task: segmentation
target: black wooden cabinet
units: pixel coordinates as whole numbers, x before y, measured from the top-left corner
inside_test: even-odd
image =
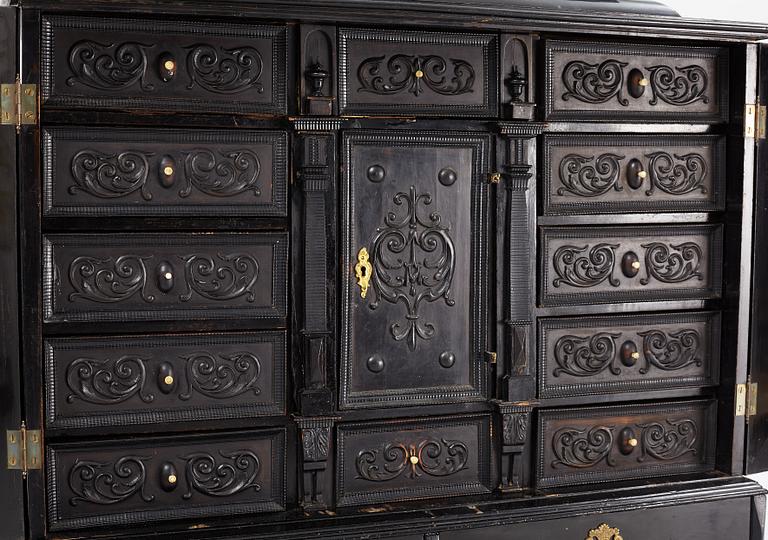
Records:
[[[768,468],[764,297],[768,169],[766,160],[767,26],[687,20],[652,2],[393,0],[143,2],[19,0],[0,10],[0,414],[6,430],[0,494],[1,538],[381,538],[407,540],[541,538],[612,540],[641,538],[763,539],[766,492],[743,475]]]

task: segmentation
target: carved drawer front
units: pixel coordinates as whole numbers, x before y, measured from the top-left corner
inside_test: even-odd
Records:
[[[143,215],[210,215],[285,216],[287,204],[287,133],[277,131],[191,131],[152,129],[81,128],[47,128],[44,132],[44,211],[46,215],[99,216]]]
[[[543,188],[544,214],[551,215],[643,212],[681,212],[722,210],[724,206],[725,154],[725,137],[678,135],[673,137],[665,135],[557,135],[544,135],[544,183]]]
[[[721,292],[722,254],[722,225],[682,225],[655,227],[542,227],[542,266],[544,273],[541,283],[541,303],[546,306],[552,305],[718,298]]]
[[[167,20],[47,16],[42,20],[41,81],[43,106],[90,108],[114,108],[224,112],[233,113],[284,113],[286,109],[286,30],[284,26],[271,26]]]
[[[285,460],[285,430],[275,429],[246,433],[220,434],[208,436],[121,440],[50,445],[47,450],[46,462],[48,470],[47,479],[48,515],[50,530],[57,530],[109,525],[123,525],[164,520],[285,510],[286,471]]]
[[[498,40],[494,34],[419,32],[340,28],[339,33],[339,98],[341,114],[377,113],[464,116],[497,116],[498,104],[497,66]]]
[[[260,318],[273,319],[277,322],[286,317],[287,259],[287,234],[134,234],[121,235],[82,234],[74,235],[49,235],[44,238],[44,286],[43,299],[46,322],[79,321],[105,321]]]
[[[344,143],[345,166],[343,224],[343,279],[345,301],[342,313],[341,406],[347,408],[484,400],[486,377],[484,354],[485,349],[487,282],[487,156],[490,140],[487,135],[455,132],[366,132],[345,134]]]
[[[714,123],[728,121],[728,50],[723,48],[687,47],[558,41],[552,40],[545,43],[545,116],[547,120],[612,120],[641,119],[663,122],[682,121]]]
[[[165,422],[255,417],[285,414],[286,338],[283,332],[260,333],[150,336],[143,337],[77,338],[50,339],[45,342],[47,394],[46,406],[48,427],[82,428],[147,424],[160,430]]]
[[[717,384],[720,346],[720,314],[713,312],[686,312],[652,315],[634,315],[603,317],[553,318],[539,318],[539,395],[543,398],[645,391],[669,388],[711,386]]]
[[[337,505],[342,506],[485,493],[491,491],[490,466],[490,416],[457,416],[418,420],[356,423],[338,426],[337,455]]]
[[[604,407],[544,410],[539,413],[539,458],[535,469],[538,487],[569,485],[707,471],[714,468],[716,432],[716,401],[690,401],[653,405],[645,404]]]

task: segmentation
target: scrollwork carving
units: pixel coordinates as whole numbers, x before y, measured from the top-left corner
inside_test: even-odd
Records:
[[[183,456],[182,459],[186,460],[185,475],[187,486],[187,492],[183,495],[183,499],[190,499],[195,491],[207,496],[218,497],[225,497],[234,495],[248,489],[261,491],[261,485],[256,482],[261,467],[259,458],[255,453],[249,450],[237,450],[230,453],[219,452],[221,460],[209,453],[199,452]]]
[[[66,82],[70,87],[78,83],[101,90],[117,90],[129,87],[138,82],[141,90],[145,92],[152,92],[155,86],[145,81],[148,62],[146,50],[154,46],[136,42],[114,43],[103,44],[87,40],[76,42],[70,51],[69,60],[69,66],[73,74]]]
[[[609,368],[612,374],[619,375],[622,371],[615,366],[616,354],[616,340],[623,334],[619,333],[600,332],[586,337],[567,335],[557,339],[554,350],[554,358],[558,366],[553,370],[553,374],[556,378],[563,373],[578,377],[587,377],[595,375]]]
[[[578,469],[590,468],[605,460],[609,466],[615,466],[614,462],[610,455],[613,442],[614,427],[602,426],[596,426],[588,430],[568,427],[557,430],[553,436],[552,443],[552,449],[556,459],[551,462],[552,468],[562,465]]]
[[[703,156],[697,153],[692,153],[681,155],[658,151],[645,156],[650,159],[649,163],[651,186],[645,193],[649,196],[653,194],[655,187],[671,195],[682,195],[698,190],[702,193],[707,193],[707,189],[704,183],[707,173],[707,164]]]
[[[75,183],[68,188],[69,193],[75,195],[78,191],[82,191],[90,195],[102,198],[117,198],[126,196],[138,191],[146,201],[151,200],[152,196],[146,185],[149,168],[148,159],[153,154],[135,151],[127,151],[117,154],[107,154],[92,150],[82,150],[73,156],[71,167],[72,176]]]
[[[642,429],[641,442],[642,455],[638,458],[639,462],[645,461],[649,456],[656,459],[667,461],[676,459],[688,453],[696,454],[697,428],[696,424],[692,419],[683,418],[674,420],[669,419],[665,420],[666,426],[659,422],[655,422],[637,425]]]
[[[373,57],[363,60],[358,68],[357,75],[361,86],[358,91],[383,95],[396,94],[403,91],[407,91],[418,97],[424,90],[422,84],[441,95],[454,96],[472,92],[476,74],[470,63],[460,59],[451,59],[452,73],[448,75],[448,61],[437,55],[417,56],[395,54],[385,63],[385,56]],[[389,79],[381,73],[385,64]]]
[[[190,82],[187,88],[192,89],[196,84],[211,92],[223,94],[236,94],[252,88],[261,94],[264,90],[264,86],[259,82],[263,69],[263,59],[259,51],[251,47],[245,46],[227,49],[214,47],[206,44],[199,44],[188,47],[187,67],[189,72]]]
[[[187,391],[179,394],[179,399],[186,400],[191,399],[192,391],[196,391],[208,397],[220,399],[231,398],[250,391],[255,395],[259,395],[261,391],[257,385],[261,370],[261,365],[257,357],[247,352],[239,352],[228,355],[220,355],[216,356],[207,352],[197,352],[184,357],[186,363]]]
[[[151,502],[155,496],[145,494],[146,469],[145,462],[152,458],[130,455],[122,457],[114,462],[100,462],[76,459],[68,477],[69,488],[76,495],[70,498],[70,504],[76,507],[79,501],[101,505],[112,505],[126,500],[138,493],[144,502]]]
[[[615,244],[600,243],[589,249],[589,246],[580,247],[571,245],[563,245],[554,252],[553,263],[554,270],[558,277],[553,280],[553,286],[558,287],[563,283],[574,287],[583,288],[594,287],[607,280],[611,286],[617,287],[621,284],[613,275],[615,260],[615,251],[619,246]],[[588,256],[578,256],[589,250]]]
[[[702,255],[702,249],[694,242],[687,242],[675,245],[670,245],[659,242],[648,243],[641,246],[646,249],[645,258],[647,277],[641,279],[640,283],[645,286],[653,278],[663,283],[681,283],[696,278],[703,281],[703,274],[699,271]]]
[[[153,394],[145,392],[144,388],[147,378],[145,363],[146,359],[140,357],[127,355],[114,359],[108,359],[100,360],[88,358],[78,358],[69,364],[66,371],[66,377],[67,385],[72,393],[67,396],[67,402],[72,403],[77,399],[90,403],[106,405],[123,402],[138,394],[143,402],[150,403],[155,399]]]
[[[184,161],[186,186],[178,192],[181,197],[189,196],[193,187],[209,195],[225,197],[238,195],[250,191],[256,196],[261,196],[261,191],[257,182],[261,169],[261,164],[257,156],[249,150],[243,149],[226,152],[220,152],[220,159],[212,151],[205,149],[197,149],[190,152],[186,152]]]
[[[218,253],[215,257],[204,254],[194,254],[181,257],[185,264],[185,276],[188,292],[179,296],[180,300],[184,302],[189,301],[195,293],[208,299],[221,301],[234,299],[244,295],[247,302],[255,302],[255,294],[254,290],[259,274],[259,263],[254,257],[241,253],[224,254]]]
[[[650,82],[652,97],[649,103],[656,106],[660,99],[668,104],[676,106],[686,106],[700,101],[705,104],[709,102],[709,97],[705,94],[708,84],[708,78],[706,70],[702,67],[697,65],[692,65],[681,67],[675,66],[674,68],[667,65],[657,65],[646,68],[650,70]]]
[[[68,296],[70,301],[80,298],[101,303],[113,303],[126,300],[139,292],[144,301],[150,303],[156,300],[154,296],[146,293],[147,279],[147,273],[145,262],[153,257],[142,257],[135,255],[124,255],[115,259],[111,257],[101,258],[89,256],[83,256],[75,258],[70,265],[69,274],[69,280],[75,291]]]
[[[440,477],[454,474],[466,468],[469,455],[468,447],[462,441],[439,440],[427,439],[415,445],[406,445],[402,443],[387,444],[381,449],[364,450],[359,452],[355,462],[358,474],[358,478],[378,482],[389,481],[399,476],[407,469],[409,478],[414,479],[421,477],[423,473],[432,476]]]
[[[559,176],[562,186],[556,191],[560,195],[568,193],[584,197],[595,197],[605,194],[612,188],[621,192],[622,187],[618,180],[620,175],[620,161],[626,157],[610,153],[606,153],[599,156],[584,156],[576,154],[569,154],[562,159],[559,168]]]
[[[651,330],[637,333],[643,338],[643,350],[646,361],[646,366],[640,369],[640,373],[647,373],[652,365],[665,371],[672,371],[684,368],[693,364],[700,367],[703,361],[697,356],[701,340],[699,333],[692,329],[684,329],[676,332],[667,333],[660,330]]]
[[[562,96],[563,101],[573,98],[586,103],[595,104],[605,103],[615,97],[622,106],[629,106],[629,101],[621,94],[624,86],[624,77],[623,68],[629,64],[610,59],[598,64],[592,64],[578,60],[571,61],[565,67],[562,74],[562,80],[567,91]]]

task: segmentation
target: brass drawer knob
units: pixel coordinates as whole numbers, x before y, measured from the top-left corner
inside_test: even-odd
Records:
[[[165,166],[163,169],[163,174],[166,176],[170,176],[174,174],[174,171],[173,167],[169,166]]]
[[[173,376],[169,375],[166,375],[163,380],[164,384],[169,386],[173,384],[174,380]]]
[[[590,530],[585,540],[623,540],[619,529],[611,527],[605,523],[601,523],[597,528]]]
[[[167,479],[169,484],[174,484],[177,482],[177,478],[176,475],[172,474],[170,475],[169,475]]]
[[[164,65],[165,69],[169,71],[173,71],[176,69],[176,65],[174,61],[169,59],[165,61],[163,65]]]
[[[424,74],[422,70],[417,70],[415,73],[415,77],[417,78],[421,78],[425,75]]]
[[[418,456],[414,455],[412,455],[411,457],[410,455],[410,460],[411,464],[416,465],[419,463],[419,459]]]
[[[643,78],[638,81],[638,85],[641,86],[646,87],[650,84],[648,79],[647,78]]]

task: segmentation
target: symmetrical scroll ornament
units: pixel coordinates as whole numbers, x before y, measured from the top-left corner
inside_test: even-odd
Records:
[[[117,90],[132,87],[137,81],[142,91],[149,92],[154,91],[154,86],[145,81],[148,63],[146,50],[154,46],[136,42],[114,43],[103,44],[88,40],[76,42],[70,51],[69,60],[69,66],[74,76],[67,78],[67,85],[72,86],[79,83],[94,88],[102,90]]]
[[[681,283],[694,278],[703,279],[703,274],[699,271],[702,255],[702,249],[694,242],[687,242],[676,245],[670,245],[659,242],[648,243],[641,246],[646,249],[645,258],[646,267],[648,275],[640,280],[641,284],[646,285],[653,278],[663,283]]]
[[[304,461],[321,461],[327,459],[329,451],[330,427],[319,427],[303,428],[301,431],[301,438],[303,451]]]
[[[454,243],[448,233],[450,228],[441,224],[442,219],[439,213],[433,211],[426,216],[419,214],[420,207],[428,207],[433,202],[430,193],[417,194],[415,186],[411,186],[409,193],[399,192],[392,198],[397,207],[406,206],[404,216],[398,216],[397,211],[390,211],[385,218],[385,227],[378,228],[373,243],[373,270],[372,281],[375,298],[370,305],[371,309],[376,309],[382,299],[393,304],[403,303],[407,310],[405,322],[396,322],[390,325],[390,332],[396,341],[408,340],[409,350],[416,350],[418,337],[427,341],[436,335],[435,324],[421,321],[419,311],[422,301],[434,302],[442,298],[449,307],[456,303],[450,296],[456,260]]]
[[[707,189],[704,183],[707,173],[707,164],[703,156],[697,153],[691,153],[683,155],[673,154],[659,151],[646,155],[649,160],[650,177],[651,183],[650,188],[645,192],[649,196],[653,194],[655,187],[672,195],[683,195],[698,190],[702,193],[707,193]]]
[[[255,294],[254,290],[259,274],[259,264],[255,258],[247,254],[237,253],[228,254],[218,253],[215,258],[205,254],[196,254],[180,257],[185,263],[185,278],[188,289],[187,293],[180,295],[180,300],[185,302],[190,300],[194,292],[210,300],[229,300],[244,296],[247,302],[255,302]]]
[[[616,354],[616,340],[620,337],[621,333],[600,332],[586,337],[567,335],[558,339],[555,345],[554,358],[558,366],[552,373],[556,377],[563,373],[578,377],[586,377],[593,376],[609,368],[612,374],[619,375],[622,370],[615,366]]]
[[[503,429],[503,441],[505,445],[523,444],[527,438],[529,413],[510,413],[503,415],[502,421]]]
[[[596,426],[588,430],[568,427],[562,428],[555,432],[552,441],[552,449],[556,459],[551,462],[552,468],[562,465],[581,469],[593,467],[604,460],[610,467],[615,464],[610,455],[613,442],[614,427]]]
[[[578,256],[587,251],[589,246],[580,247],[571,245],[563,245],[554,252],[553,263],[554,270],[558,277],[553,280],[553,287],[559,287],[562,283],[575,287],[584,288],[593,287],[607,280],[611,286],[617,287],[621,284],[613,275],[615,260],[615,251],[619,246],[615,244],[600,243],[592,247],[587,256]]]
[[[90,195],[102,198],[117,198],[126,196],[139,191],[145,200],[151,200],[152,196],[146,185],[149,168],[148,159],[153,154],[134,151],[127,151],[117,154],[107,154],[92,150],[83,150],[74,155],[71,165],[71,171],[74,183],[68,190],[71,195],[81,191]]]
[[[225,197],[238,195],[250,191],[257,197],[261,195],[261,191],[257,183],[261,169],[261,165],[257,156],[249,150],[243,149],[226,152],[220,152],[218,158],[212,151],[205,149],[198,149],[185,153],[184,161],[186,185],[178,192],[181,197],[189,196],[193,187],[209,195]]]
[[[357,75],[361,86],[357,91],[385,95],[408,91],[418,97],[424,91],[423,84],[436,93],[449,96],[458,95],[472,92],[475,79],[475,71],[469,62],[459,59],[450,59],[451,69],[449,74],[448,62],[438,55],[416,56],[401,54],[394,55],[385,63],[386,56],[372,57],[364,60],[358,68]],[[381,73],[385,67],[388,74]]]
[[[641,442],[642,455],[637,460],[641,462],[646,460],[648,456],[657,459],[667,461],[676,459],[688,453],[696,454],[697,434],[697,427],[695,422],[687,417],[674,420],[669,419],[665,420],[666,426],[659,422],[654,422],[646,424],[637,424],[642,429]]]
[[[116,462],[100,462],[85,460],[76,460],[70,472],[68,479],[69,487],[75,495],[69,501],[72,506],[76,506],[80,501],[94,504],[105,505],[115,504],[128,499],[137,493],[146,502],[154,501],[154,496],[145,494],[146,469],[145,462],[151,458],[130,455],[119,458]]]
[[[183,495],[183,499],[190,499],[193,494],[193,490],[206,496],[219,497],[231,496],[247,489],[261,491],[261,486],[256,481],[261,468],[258,456],[250,450],[239,450],[229,453],[219,452],[220,459],[209,453],[199,452],[183,456],[182,459],[186,460],[185,475],[187,486],[187,492]]]
[[[622,187],[618,180],[620,175],[620,161],[626,157],[611,153],[607,153],[599,156],[584,156],[576,154],[569,154],[562,159],[559,168],[559,176],[562,186],[556,191],[560,195],[568,193],[584,197],[596,197],[604,194],[612,188],[621,192]]]
[[[190,80],[188,88],[192,89],[196,84],[211,92],[223,94],[236,94],[253,88],[260,93],[264,92],[264,87],[259,81],[264,65],[262,56],[256,49],[246,46],[226,49],[214,47],[206,44],[199,44],[186,48],[190,51],[187,58],[187,64]]]
[[[147,283],[147,270],[144,262],[151,258],[134,255],[124,255],[115,259],[110,257],[101,258],[89,256],[83,256],[75,258],[70,265],[69,274],[69,280],[75,291],[68,296],[70,301],[80,298],[101,303],[113,303],[123,301],[133,296],[139,292],[144,302],[153,302],[156,298],[145,291]]]
[[[676,66],[673,68],[667,65],[658,65],[646,68],[650,71],[650,84],[653,98],[648,102],[654,106],[661,100],[671,105],[680,106],[686,106],[700,101],[705,104],[709,102],[709,98],[706,94],[708,83],[708,77],[705,69],[697,65],[692,65],[681,67]]]
[[[381,449],[364,450],[359,452],[355,462],[358,474],[358,478],[378,482],[389,481],[399,476],[407,469],[409,478],[414,479],[422,476],[422,472],[430,476],[440,477],[452,475],[466,468],[469,455],[468,447],[460,441],[439,440],[427,439],[415,445],[406,445],[402,443],[387,444]]]
[[[640,373],[647,373],[651,365],[665,371],[672,371],[684,368],[693,364],[701,367],[702,361],[698,356],[701,339],[699,333],[692,329],[684,329],[676,332],[667,333],[660,330],[651,330],[637,333],[643,338],[643,352],[647,363],[645,367],[640,369]]]
[[[66,377],[67,385],[72,393],[67,396],[67,402],[72,403],[77,399],[90,403],[107,405],[123,402],[138,394],[144,402],[149,403],[154,400],[154,395],[144,390],[147,376],[145,363],[146,359],[135,356],[126,355],[118,358],[100,360],[88,358],[78,358],[69,364],[66,371]]]
[[[597,104],[605,103],[615,97],[622,106],[628,106],[629,102],[623,95],[622,90],[624,86],[624,77],[623,68],[629,64],[610,59],[598,64],[592,64],[577,60],[569,62],[565,67],[562,74],[562,80],[567,91],[562,96],[563,101],[573,98],[586,103]]]
[[[186,400],[191,398],[193,390],[208,397],[220,399],[225,399],[234,397],[249,391],[258,396],[261,391],[257,384],[261,371],[261,365],[257,357],[247,352],[239,352],[228,355],[216,355],[206,352],[198,352],[184,357],[186,364],[187,390],[179,394],[179,399]]]

